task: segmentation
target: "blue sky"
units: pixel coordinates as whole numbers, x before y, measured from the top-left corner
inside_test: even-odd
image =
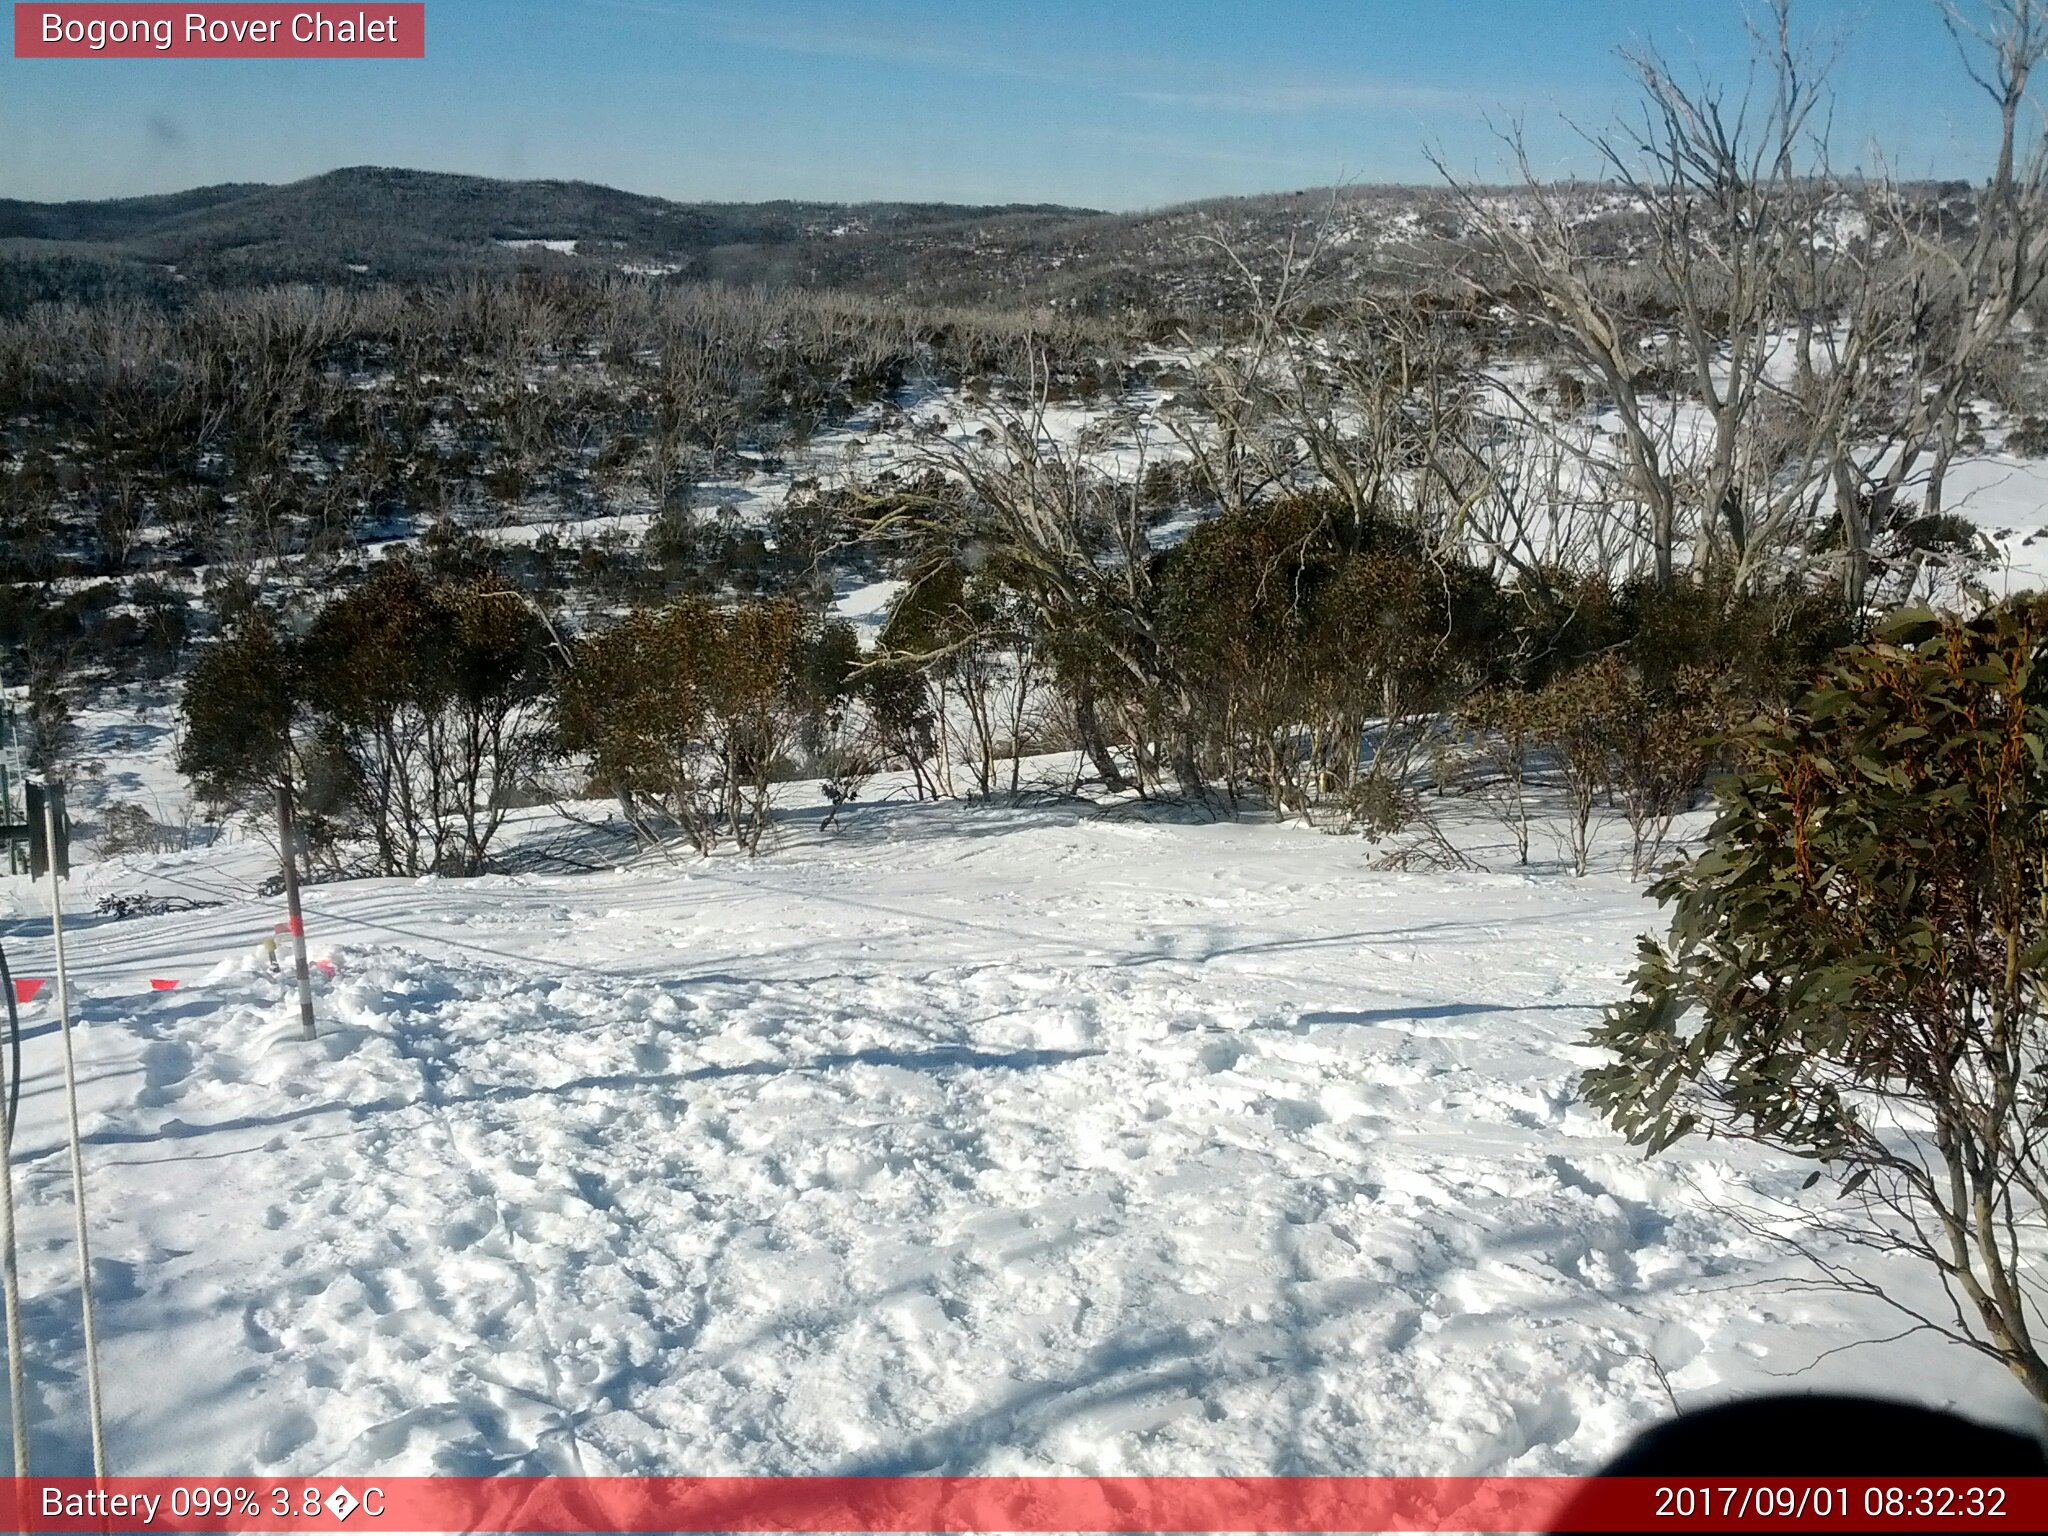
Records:
[[[1424,149],[1438,147],[1456,170],[1498,180],[1503,169],[1493,126],[1520,118],[1543,170],[1565,175],[1592,163],[1570,123],[1604,126],[1630,99],[1618,47],[1652,42],[1685,71],[1740,82],[1746,61],[1743,0],[429,0],[426,61],[51,61],[0,57],[0,195],[50,200],[136,194],[227,181],[287,181],[343,165],[373,163],[504,176],[584,179],[681,199],[905,199],[1149,207],[1206,196],[1356,181],[1432,181]],[[1904,174],[1978,174],[1989,106],[1966,79],[1931,0],[1802,0],[1799,14],[1834,54],[1836,163],[1873,164],[1873,145]]]

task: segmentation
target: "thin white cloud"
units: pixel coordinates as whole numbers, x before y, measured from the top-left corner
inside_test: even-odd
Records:
[[[1363,81],[1343,83],[1279,80],[1247,82],[1218,90],[1144,89],[1125,92],[1131,99],[1161,107],[1279,115],[1337,111],[1474,109],[1500,103],[1502,93],[1487,93],[1465,88],[1448,88],[1392,82]]]
[[[857,59],[884,64],[1061,85],[1092,84],[1112,89],[1121,97],[1147,106],[1254,114],[1291,115],[1333,111],[1424,111],[1500,109],[1506,92],[1381,80],[1248,76],[1212,65],[1157,55],[1055,54],[994,40],[986,33],[909,27],[880,18],[828,23],[811,16],[759,12],[700,0],[585,0],[591,4],[672,18],[690,23],[725,42],[800,55]]]
[[[1219,166],[1285,170],[1291,174],[1313,177],[1326,175],[1330,169],[1304,158],[1270,155],[1162,133],[1101,128],[1076,128],[1068,135],[1075,140],[1109,145],[1154,156]]]
[[[860,59],[872,62],[1041,81],[1072,81],[1076,68],[1073,60],[1041,59],[955,36],[934,35],[927,29],[914,30],[880,20],[867,20],[855,25],[824,23],[812,17],[772,14],[680,0],[585,0],[586,4],[686,22],[726,43],[810,56]]]

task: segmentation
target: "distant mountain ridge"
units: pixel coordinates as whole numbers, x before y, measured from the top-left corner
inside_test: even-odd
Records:
[[[461,273],[538,267],[567,272],[846,290],[931,304],[1055,306],[1092,313],[1213,314],[1244,302],[1243,274],[1223,245],[1257,269],[1275,268],[1292,248],[1321,248],[1324,274],[1340,285],[1369,284],[1392,273],[1403,283],[1461,258],[1467,219],[1456,195],[1444,188],[1364,186],[1222,198],[1139,213],[1113,213],[1058,205],[792,201],[678,202],[580,181],[519,180],[379,167],[351,167],[284,185],[233,183],[147,197],[56,204],[0,200],[0,316],[49,300],[128,298],[174,305],[200,289],[286,282],[351,285],[433,281]],[[1579,192],[1593,218],[1612,197],[1590,187]]]
[[[584,182],[520,181],[378,167],[353,167],[284,185],[227,184],[156,196],[51,204],[0,199],[0,260],[74,259],[171,267],[197,281],[340,280],[356,269],[383,278],[421,278],[461,269],[592,255],[608,263],[703,276],[775,277],[769,253],[809,244],[952,226],[1004,226],[1102,217],[1089,210],[1043,205],[977,205],[774,201],[758,203],[678,202]]]

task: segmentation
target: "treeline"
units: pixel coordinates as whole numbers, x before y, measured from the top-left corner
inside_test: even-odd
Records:
[[[1054,745],[1078,748],[1104,787],[1272,812],[1379,837],[1425,820],[1429,785],[1477,793],[1512,827],[1520,861],[1527,862],[1539,780],[1562,796],[1568,861],[1586,872],[1597,811],[1612,805],[1627,819],[1636,867],[1653,862],[1675,817],[1693,805],[1718,761],[1721,729],[1796,690],[1819,661],[1854,636],[1855,622],[1837,594],[1800,584],[1737,589],[1724,578],[1672,584],[1557,568],[1506,574],[1429,544],[1401,523],[1353,516],[1325,491],[1258,502],[1203,523],[1173,548],[1091,592],[1070,590],[1030,552],[975,544],[927,568],[890,615],[865,693],[882,753],[933,794],[953,789],[941,776],[958,760],[970,794],[1017,788],[1021,755]]]
[[[0,325],[0,582],[337,553],[448,517],[469,522],[686,505],[702,478],[773,466],[830,422],[882,399],[913,376],[956,381],[1020,371],[1026,351],[1075,389],[1098,386],[1107,339],[1080,322],[1045,315],[907,309],[856,298],[523,273],[407,289],[289,288],[205,295],[173,312],[133,302],[44,306]]]
[[[569,792],[613,796],[638,834],[653,839],[681,833],[707,854],[729,838],[750,853],[763,844],[772,786],[821,758],[855,696],[853,633],[784,598],[723,605],[688,596],[565,641],[544,609],[498,577],[438,573],[419,560],[384,561],[360,584],[324,605],[298,633],[253,603],[226,619],[224,637],[205,651],[185,688],[179,768],[207,801],[260,810],[280,788],[293,795],[309,861],[333,873],[481,874],[509,809],[560,796],[553,770],[566,763],[581,769]]]
[[[210,297],[179,312],[58,307],[0,328],[0,580],[127,570],[147,553],[244,570],[336,571],[370,538],[429,527],[421,579],[437,590],[495,582],[558,627],[512,710],[652,834],[760,845],[770,781],[834,754],[843,793],[871,761],[901,766],[924,794],[1016,787],[1027,750],[1071,743],[1106,789],[1238,803],[1374,829],[1415,822],[1414,770],[1482,753],[1499,798],[1518,805],[1528,762],[1562,776],[1580,869],[1596,804],[1627,811],[1641,864],[1710,766],[1716,722],[1767,701],[1839,639],[1941,583],[1960,597],[1979,548],[1945,498],[1951,468],[1982,446],[1987,398],[2026,421],[2048,257],[2048,164],[2004,113],[1985,185],[1916,203],[1885,182],[1832,174],[1816,102],[1795,59],[1762,37],[1768,111],[1640,61],[1646,131],[1598,140],[1608,187],[1450,190],[1477,254],[1427,282],[1390,292],[1329,281],[1334,233],[1267,265],[1226,252],[1244,294],[1230,324],[1176,334],[1173,359],[1126,367],[1117,332],[1060,315],[912,310],[844,297],[542,277],[354,294],[302,289]],[[352,787],[310,807],[402,869],[487,858],[451,829],[467,772],[401,791],[389,733],[346,734],[334,784],[390,784],[399,813]],[[768,519],[697,508],[695,488],[736,466],[767,467],[858,405],[890,430],[893,469],[848,462],[845,484],[798,483]],[[460,530],[534,506],[649,509],[642,540],[489,552]],[[838,579],[902,581],[879,648],[822,684],[844,639],[821,619]],[[2048,37],[2031,23],[1969,44],[1985,78],[2023,100]],[[312,687],[293,695],[292,720],[332,744],[341,707]],[[955,382],[950,422],[908,419],[911,379]],[[466,704],[434,693],[405,703],[426,718]]]
[[[1210,521],[1151,564],[1142,597],[1128,608],[1064,609],[1029,563],[983,549],[930,558],[897,601],[873,651],[803,593],[741,599],[686,595],[571,624],[499,573],[429,556],[386,561],[294,631],[253,601],[230,612],[187,683],[181,768],[212,803],[261,807],[281,784],[295,794],[312,857],[335,872],[480,873],[511,808],[554,798],[610,798],[639,837],[758,852],[768,837],[777,785],[807,777],[843,803],[876,771],[905,772],[919,798],[1020,790],[1027,756],[1069,749],[1105,791],[1200,801],[1224,813],[1270,812],[1380,837],[1424,822],[1430,785],[1477,795],[1511,827],[1524,863],[1540,793],[1561,796],[1567,862],[1586,872],[1597,810],[1611,803],[1628,821],[1635,866],[1653,863],[1674,817],[1694,804],[1715,764],[1726,725],[1794,692],[1851,628],[1838,600],[1793,589],[1762,593],[1553,573],[1539,586],[1439,555],[1397,526],[1347,520],[1328,495],[1281,498]],[[902,507],[878,500],[860,509],[872,535],[890,527]]]

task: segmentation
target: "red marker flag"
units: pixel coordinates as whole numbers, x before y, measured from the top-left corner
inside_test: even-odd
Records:
[[[163,979],[151,978],[150,983],[152,989],[160,992],[176,990],[181,983],[176,979]]]
[[[15,978],[14,983],[15,998],[18,1004],[27,1004],[33,1002],[47,983],[45,978]]]

